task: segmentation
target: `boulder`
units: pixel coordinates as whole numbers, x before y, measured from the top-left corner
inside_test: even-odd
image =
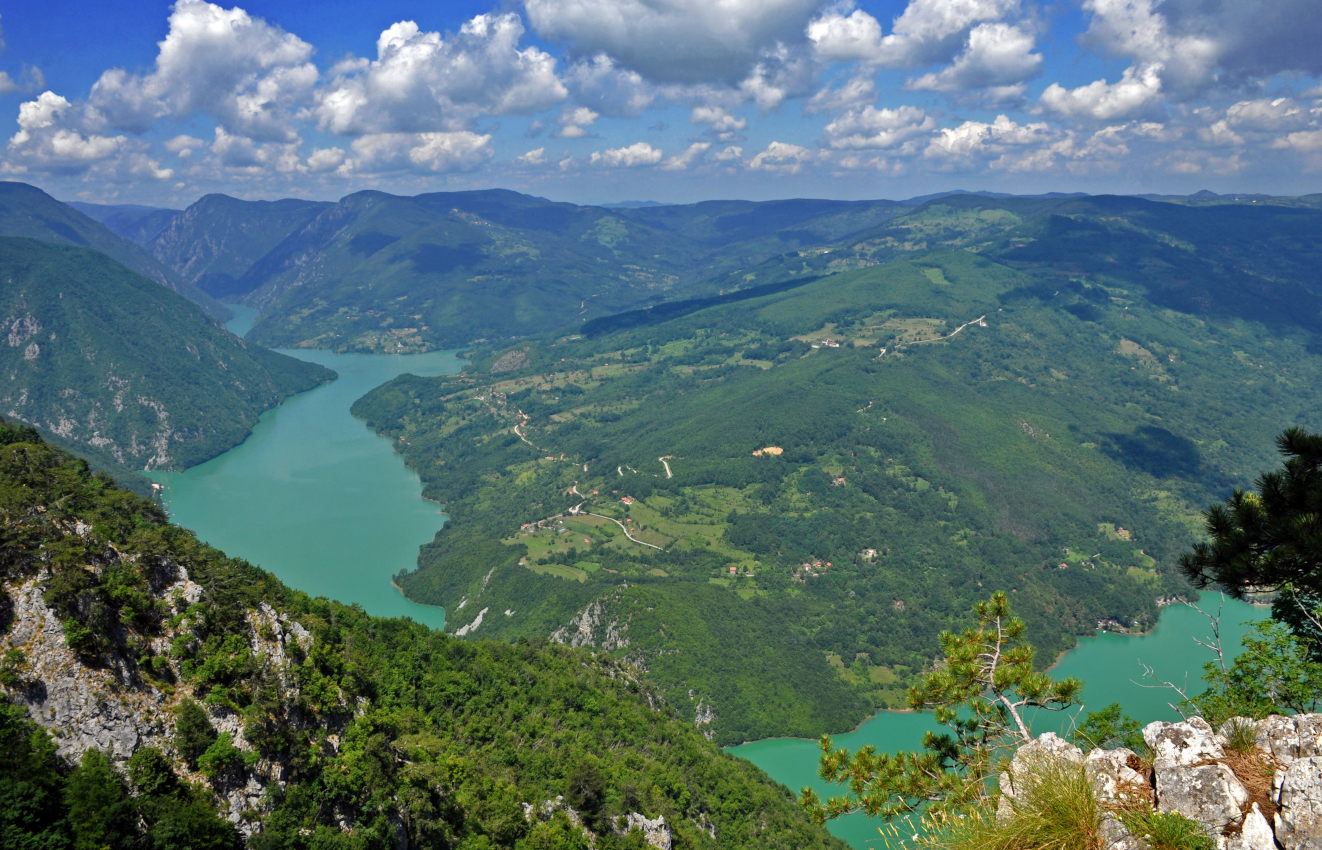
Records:
[[[1159,811],[1176,812],[1218,831],[1230,824],[1239,820],[1249,797],[1248,791],[1228,767],[1217,763],[1192,766],[1183,765],[1172,759],[1158,759],[1154,766],[1157,806]]]
[[[1322,757],[1312,756],[1297,759],[1283,771],[1278,771],[1273,784],[1278,808],[1275,820],[1275,836],[1285,850],[1322,850]]]
[[[1154,761],[1167,760],[1182,766],[1187,766],[1225,757],[1225,751],[1209,723],[1201,717],[1194,717],[1187,720],[1175,723],[1158,721],[1147,725],[1143,731],[1144,740],[1152,751]]]

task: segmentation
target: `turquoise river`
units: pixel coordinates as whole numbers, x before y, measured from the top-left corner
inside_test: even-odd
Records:
[[[358,604],[374,615],[406,616],[435,627],[444,626],[443,610],[409,602],[389,583],[392,575],[415,566],[419,546],[430,541],[446,519],[441,506],[422,500],[420,483],[387,442],[349,414],[351,403],[373,388],[404,372],[429,376],[456,373],[463,364],[454,351],[405,356],[339,354],[300,349],[285,353],[335,369],[339,379],[293,398],[263,416],[248,440],[221,456],[184,472],[155,474],[172,519],[215,546],[269,570],[294,588]],[[1144,664],[1160,678],[1197,690],[1202,665],[1210,656],[1193,641],[1211,635],[1207,618],[1186,605],[1170,605],[1149,634],[1130,637],[1106,634],[1086,639],[1058,662],[1052,673],[1085,680],[1084,705],[1094,708],[1119,701],[1130,715],[1148,720],[1177,718],[1168,704],[1173,692],[1144,681]],[[770,739],[730,748],[794,790],[810,784],[824,795],[832,790],[816,777],[817,743],[802,739]],[[868,744],[891,751],[918,747],[932,720],[928,714],[884,712],[871,717],[856,730],[833,737],[836,744],[853,749]],[[830,830],[856,848],[886,847],[875,822],[857,814],[832,822]],[[1229,652],[1237,652],[1244,622],[1265,617],[1266,611],[1227,599],[1221,618],[1223,643]],[[250,328],[256,312],[240,306],[229,327],[240,335]],[[1214,613],[1222,603],[1217,594],[1203,594],[1202,606]],[[1053,715],[1036,724],[1041,731],[1062,720]]]

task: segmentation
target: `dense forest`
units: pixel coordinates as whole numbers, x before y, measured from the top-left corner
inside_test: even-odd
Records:
[[[741,760],[726,755],[674,712],[635,671],[603,655],[540,641],[464,642],[406,621],[371,618],[358,609],[288,590],[268,574],[199,543],[192,534],[167,523],[157,505],[121,490],[25,428],[0,423],[0,505],[4,554],[0,604],[0,843],[11,848],[231,848],[512,847],[643,847],[643,832],[628,828],[629,818],[663,819],[678,847],[840,847],[796,808],[790,793]],[[83,744],[94,729],[118,722],[132,743],[108,747]],[[74,726],[49,729],[57,715],[90,708],[94,714]],[[92,688],[94,700],[74,699],[80,688]]]
[[[645,666],[671,701],[709,719],[719,741],[847,727],[872,707],[901,705],[906,685],[929,663],[936,636],[993,587],[1009,590],[1048,659],[1097,627],[1143,629],[1155,621],[1155,599],[1189,592],[1173,563],[1199,535],[1199,507],[1263,467],[1273,433],[1286,423],[1312,421],[1321,363],[1311,346],[1311,313],[1251,293],[1284,292],[1295,305],[1316,298],[1305,246],[1260,260],[1244,236],[1294,246],[1317,215],[1313,210],[1180,207],[1130,199],[1049,201],[939,200],[828,251],[794,252],[743,274],[740,296],[691,300],[504,347],[481,348],[469,372],[452,378],[402,377],[364,397],[353,410],[396,444],[452,519],[399,583],[412,598],[444,605],[456,630],[504,638],[551,634],[592,643]],[[776,682],[774,704],[740,681]]]

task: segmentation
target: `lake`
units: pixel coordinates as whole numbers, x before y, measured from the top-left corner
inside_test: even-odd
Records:
[[[457,373],[463,363],[454,351],[401,356],[342,354],[313,350],[290,350],[283,353],[336,370],[338,379],[292,398],[263,415],[246,441],[219,457],[180,473],[154,473],[151,478],[164,486],[163,499],[172,520],[218,548],[268,570],[296,589],[362,606],[369,614],[407,617],[440,629],[445,624],[442,608],[410,602],[389,583],[393,574],[415,568],[419,546],[432,540],[447,518],[439,505],[421,499],[421,483],[390,444],[348,413],[353,402],[373,388],[403,373],[432,376]],[[257,311],[239,306],[227,327],[241,335],[251,327]]]
[[[1119,702],[1127,713],[1144,723],[1156,720],[1179,720],[1178,714],[1166,703],[1179,700],[1171,690],[1144,681],[1144,664],[1152,668],[1159,679],[1174,682],[1194,694],[1201,691],[1202,666],[1212,655],[1194,643],[1194,638],[1211,639],[1209,620],[1189,605],[1166,605],[1155,628],[1147,634],[1130,636],[1103,634],[1081,640],[1079,647],[1065,654],[1050,671],[1057,679],[1073,675],[1085,682],[1081,703],[1088,709],[1099,709],[1112,702]],[[840,790],[817,778],[819,750],[816,740],[780,738],[751,742],[728,750],[749,760],[795,792],[807,784],[824,797]],[[832,736],[834,745],[854,750],[868,743],[885,752],[920,749],[924,732],[936,727],[929,712],[880,712],[851,733]],[[1222,645],[1229,657],[1239,652],[1246,622],[1267,618],[1269,610],[1226,598],[1220,616]],[[830,822],[830,831],[856,848],[887,847],[878,831],[879,820],[856,814]],[[1034,732],[1065,730],[1075,713],[1047,713],[1033,723]],[[1219,593],[1202,593],[1199,606],[1215,615],[1222,603]]]

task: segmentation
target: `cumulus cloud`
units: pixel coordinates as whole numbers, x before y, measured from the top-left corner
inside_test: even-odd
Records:
[[[178,0],[171,11],[167,36],[160,44],[153,72],[145,75],[132,74],[122,69],[109,69],[93,86],[89,103],[94,115],[111,128],[136,133],[144,132],[163,116],[185,117],[200,112],[211,116],[228,131],[256,139],[289,141],[296,135],[290,126],[291,110],[305,100],[319,76],[311,61],[312,47],[301,39],[236,7],[229,10],[200,0]]]
[[[565,107],[559,119],[560,128],[555,135],[564,138],[579,138],[588,134],[587,128],[593,124],[599,116],[596,112],[586,107]]]
[[[848,112],[827,125],[825,132],[828,145],[835,149],[866,149],[894,147],[916,136],[928,133],[937,126],[935,120],[921,108],[906,105],[895,109],[880,109],[870,106]]]
[[[876,100],[876,87],[872,76],[865,74],[856,74],[848,79],[843,85],[824,88],[813,95],[803,106],[806,114],[816,114],[824,112],[838,112],[854,108],[859,108]]]
[[[1042,55],[1032,52],[1035,46],[1035,35],[1025,27],[996,22],[980,24],[970,31],[966,48],[949,66],[938,72],[926,74],[909,82],[908,88],[947,91],[981,88],[1015,86],[1035,75],[1042,63]]]
[[[308,157],[306,164],[308,171],[315,173],[321,173],[335,171],[343,165],[347,158],[347,154],[342,148],[336,147],[314,149]]]
[[[653,102],[657,95],[656,88],[635,71],[621,67],[605,54],[598,54],[593,57],[576,61],[567,68],[563,76],[565,83],[576,102],[589,106],[599,113],[614,116],[636,116]]]
[[[656,82],[692,84],[719,81],[731,85],[747,77],[765,50],[779,43],[802,43],[806,26],[820,0],[626,0],[523,0],[530,23],[542,37],[565,45],[578,56],[607,55],[616,63]]]
[[[1041,102],[1050,109],[1065,116],[1106,120],[1133,115],[1149,111],[1158,104],[1162,90],[1162,65],[1155,64],[1142,67],[1132,66],[1125,70],[1120,81],[1113,83],[1100,80],[1072,89],[1066,89],[1057,83],[1052,84],[1042,93]]]
[[[19,129],[9,140],[9,150],[27,165],[41,169],[58,172],[71,172],[85,170],[91,163],[108,158],[120,152],[126,143],[125,137],[84,134],[64,126],[74,108],[68,99],[51,91],[45,91],[34,100],[20,104],[18,120]]]
[[[784,173],[797,173],[806,165],[817,159],[816,153],[808,148],[791,143],[772,141],[763,151],[754,156],[748,166],[753,169]]]
[[[743,157],[743,151],[742,147],[735,145],[730,145],[718,152],[714,153],[711,157],[714,161],[725,163],[735,163],[741,161]]]
[[[590,160],[593,165],[601,165],[611,167],[634,167],[657,164],[663,159],[663,152],[646,142],[638,142],[625,147],[592,152]]]
[[[1230,106],[1226,111],[1225,121],[1231,126],[1244,130],[1278,131],[1301,128],[1309,121],[1309,112],[1293,99],[1285,97],[1270,99],[1261,99],[1240,101]]]
[[[829,11],[808,23],[807,36],[818,59],[828,62],[878,62],[882,53],[882,28],[877,19],[863,10],[855,9],[847,15],[838,10]]]
[[[684,152],[666,159],[662,166],[663,169],[676,171],[689,169],[711,146],[711,142],[694,142]]]
[[[149,155],[147,144],[120,135],[110,136],[88,131],[82,127],[84,122],[83,109],[62,96],[46,90],[35,99],[20,105],[18,120],[19,129],[9,140],[6,159],[0,169],[9,174],[27,174],[33,172],[60,175],[85,175],[106,183],[117,182],[170,179],[174,172],[164,167]]]
[[[1322,129],[1292,132],[1274,142],[1271,147],[1278,149],[1289,149],[1300,152],[1310,153],[1322,150]]]
[[[690,123],[697,125],[708,125],[711,131],[718,134],[729,134],[743,131],[747,126],[747,119],[734,115],[722,107],[709,105],[700,105],[693,108],[690,114]]]
[[[333,79],[319,94],[315,111],[320,129],[347,135],[458,130],[479,114],[533,113],[562,102],[568,92],[555,73],[555,59],[535,46],[518,49],[525,28],[516,13],[477,15],[450,37],[422,30],[412,21],[397,22],[379,35],[376,60],[340,63]]]
[[[531,166],[539,166],[547,163],[547,159],[544,146],[528,151],[516,158],[516,162],[522,165]]]
[[[1018,9],[1021,0],[911,0],[901,15],[894,22],[892,33],[881,40],[875,62],[892,67],[917,67],[925,64],[950,61],[965,45],[969,31],[978,24],[1003,20]]]
[[[430,173],[471,170],[492,157],[491,136],[467,131],[448,132],[400,133],[382,133],[363,135],[351,143],[351,155],[340,168],[342,173],[369,174],[398,171],[421,173]]]
[[[1322,52],[1316,49],[1322,41],[1322,19],[1313,0],[1274,0],[1270,3],[1246,3],[1239,0],[1085,0],[1084,9],[1092,14],[1083,41],[1084,45],[1131,58],[1137,67],[1161,66],[1160,76],[1165,94],[1178,100],[1186,100],[1212,88],[1231,89],[1267,76],[1283,73],[1322,74]]]
[[[1002,113],[991,122],[966,121],[954,128],[943,128],[933,138],[924,152],[925,156],[939,160],[964,159],[977,155],[1002,154],[1008,146],[1022,146],[1040,144],[1053,140],[1053,133],[1044,121],[1021,125]]]

